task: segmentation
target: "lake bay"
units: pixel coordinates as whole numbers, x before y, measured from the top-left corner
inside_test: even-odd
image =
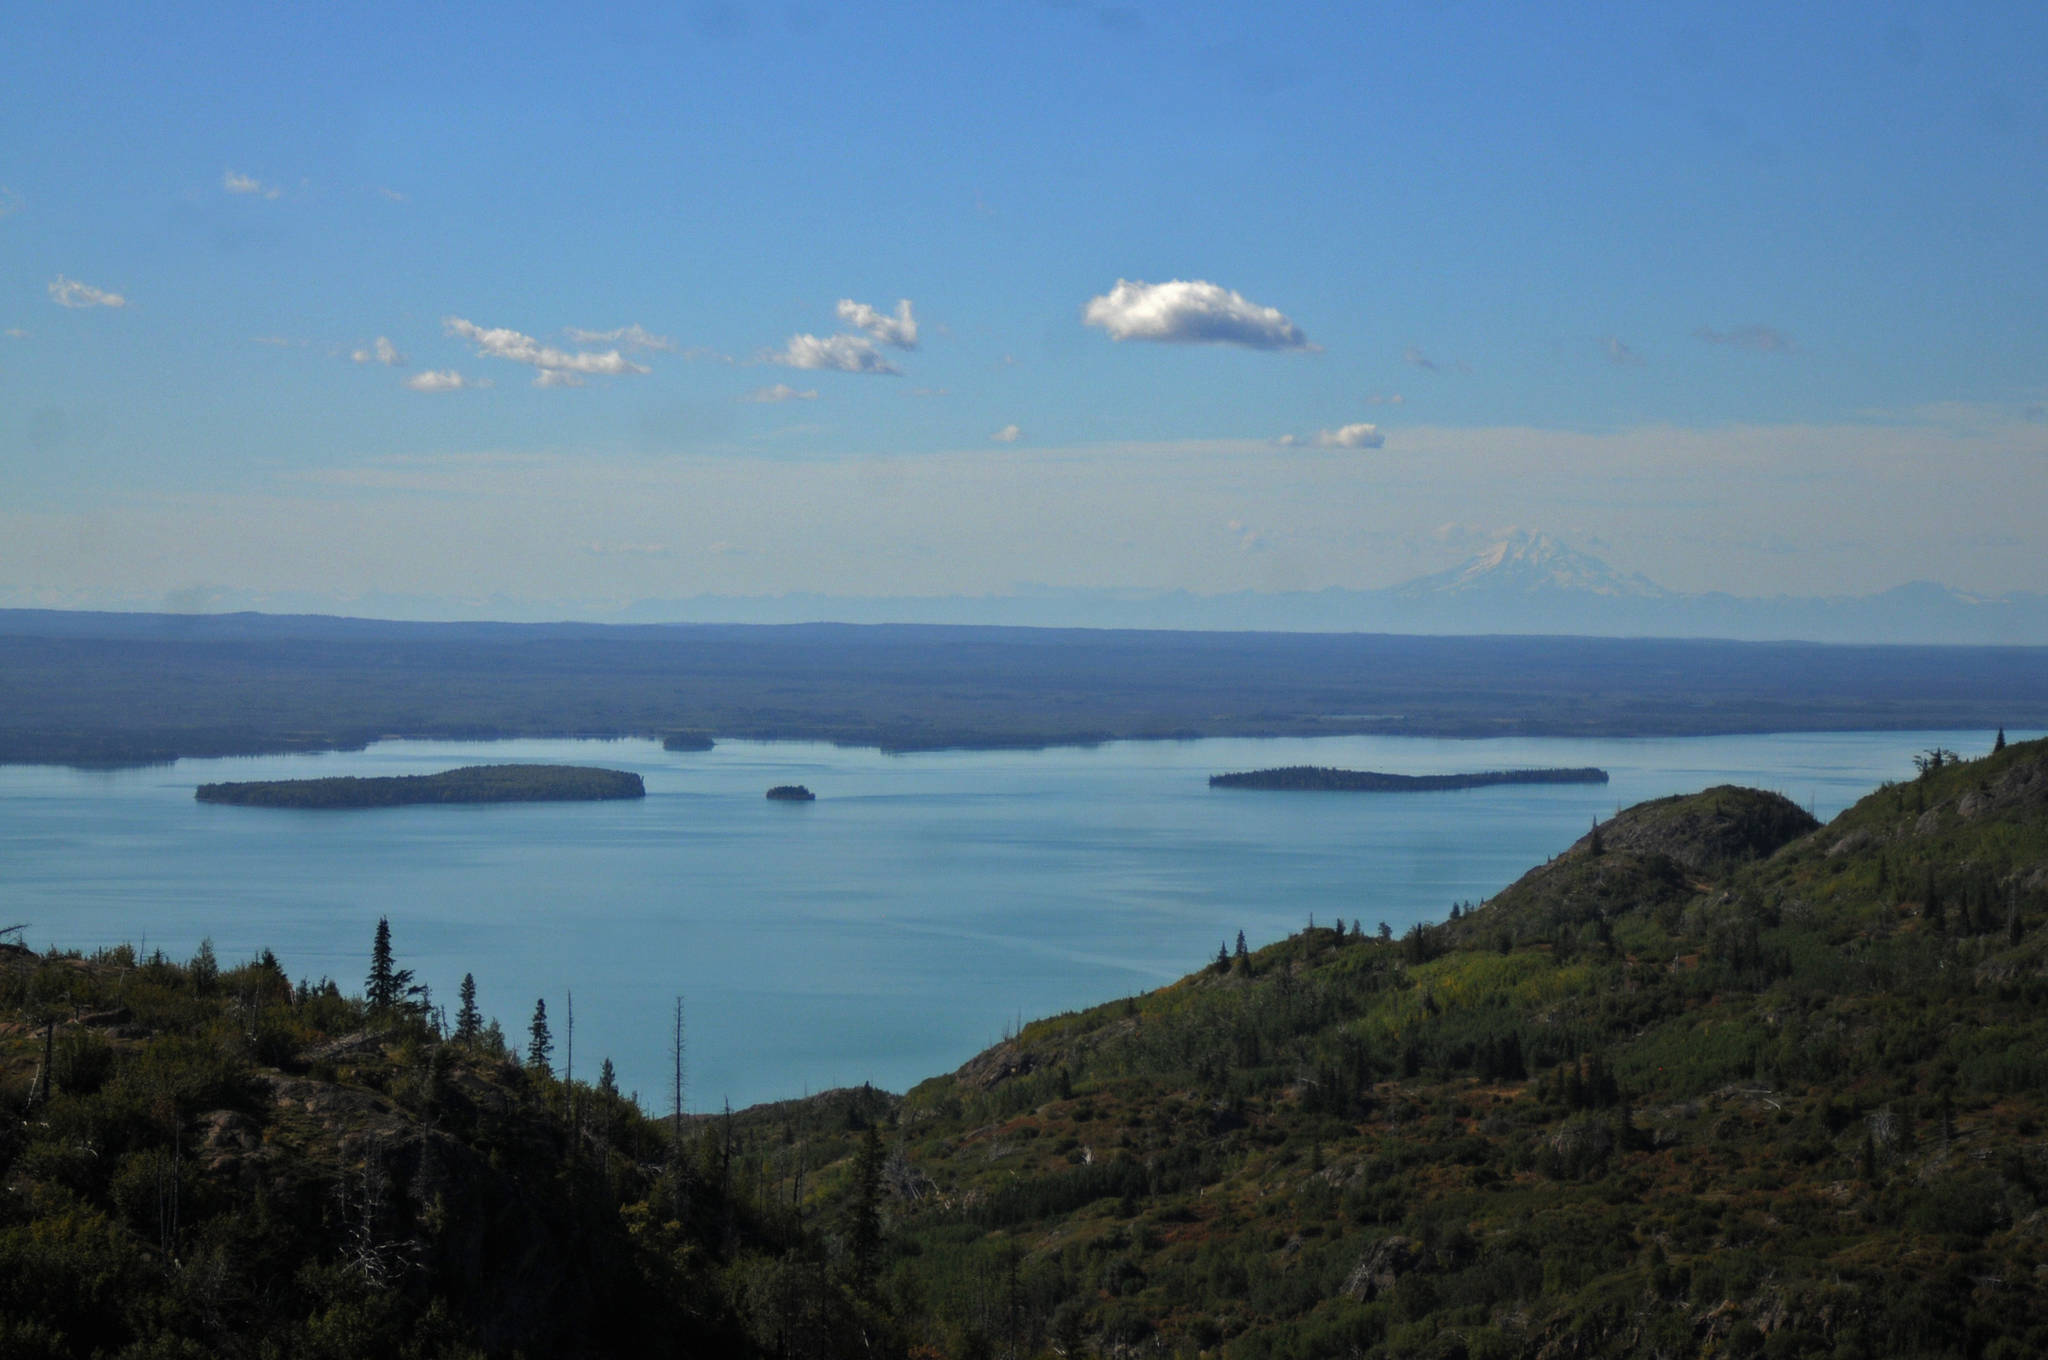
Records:
[[[808,743],[721,742],[709,753],[668,753],[650,741],[381,742],[362,752],[209,760],[113,771],[0,766],[0,925],[27,922],[29,944],[87,950],[130,941],[185,959],[207,937],[227,963],[273,948],[289,973],[361,989],[377,917],[389,916],[397,958],[451,1010],[463,972],[474,973],[482,1006],[521,1048],[535,998],[545,996],[561,1063],[574,993],[576,1073],[589,1078],[606,1055],[651,1108],[667,1104],[672,999],[687,1002],[686,1105],[703,1111],[867,1081],[896,1090],[955,1066],[1018,1022],[1156,987],[1201,966],[1241,929],[1252,946],[1337,917],[1396,932],[1492,894],[1626,804],[1728,782],[1778,790],[1826,819],[1883,781],[1911,778],[1913,754],[1940,745],[1979,755],[1988,732],[1858,732],[1659,739],[1252,738],[902,755]],[[194,786],[216,781],[423,773],[496,761],[598,765],[641,773],[649,795],[641,801],[297,811],[198,804]],[[1522,785],[1402,794],[1261,792],[1207,787],[1210,773],[1312,764],[1415,774],[1595,764],[1612,774],[1608,785]],[[768,802],[766,788],[807,784],[816,803]]]

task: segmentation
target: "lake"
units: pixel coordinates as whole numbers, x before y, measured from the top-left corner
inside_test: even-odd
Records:
[[[808,743],[721,743],[710,753],[668,753],[648,741],[382,742],[363,752],[208,760],[116,771],[0,766],[0,925],[27,922],[30,944],[88,950],[128,941],[188,958],[203,937],[230,963],[271,947],[294,978],[330,976],[359,992],[378,916],[390,917],[395,953],[451,1012],[462,973],[474,973],[482,1006],[521,1048],[536,997],[546,998],[560,1063],[573,993],[576,1072],[590,1078],[605,1055],[652,1109],[667,1104],[673,998],[686,998],[686,1105],[706,1111],[867,1081],[896,1091],[954,1067],[1022,1021],[1151,989],[1202,966],[1241,929],[1253,947],[1337,916],[1396,931],[1491,894],[1584,833],[1591,820],[1643,799],[1731,782],[1778,790],[1827,819],[1884,780],[1912,777],[1912,755],[1939,744],[1973,756],[1989,748],[1988,732],[1882,732],[1655,739],[1450,740],[1376,737],[1125,742],[1095,748],[898,755]],[[308,812],[198,804],[194,786],[220,780],[424,773],[488,760],[596,764],[643,774],[644,801]],[[1209,789],[1207,774],[1299,764],[1417,773],[1597,764],[1613,782],[1394,794],[1281,793]],[[816,803],[768,802],[765,789],[784,782],[809,785]]]

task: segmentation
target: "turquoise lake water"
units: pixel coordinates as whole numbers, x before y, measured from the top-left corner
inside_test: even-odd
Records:
[[[943,752],[898,756],[806,743],[721,743],[710,753],[670,753],[643,741],[383,742],[363,752],[212,760],[112,772],[0,766],[0,925],[27,922],[30,944],[82,949],[133,941],[184,959],[207,936],[228,962],[272,948],[290,973],[361,987],[377,917],[389,915],[396,953],[451,1011],[462,973],[474,973],[482,1005],[521,1046],[536,997],[545,996],[561,1062],[568,995],[574,993],[576,1071],[590,1077],[605,1055],[652,1107],[667,1103],[672,998],[686,998],[686,1105],[703,1111],[867,1081],[896,1091],[958,1065],[1017,1022],[1150,989],[1198,968],[1241,929],[1254,946],[1339,916],[1396,931],[1493,893],[1627,803],[1731,781],[1780,791],[1826,819],[1884,780],[1912,777],[1912,754],[1937,745],[1981,754],[1988,732],[1880,732],[1631,740],[1339,738],[1137,742],[1033,752]],[[307,812],[197,804],[194,786],[217,780],[421,773],[492,760],[595,764],[642,773],[645,801]],[[1299,764],[1418,773],[1597,764],[1613,782],[1406,794],[1321,794],[1210,790],[1207,774]],[[769,803],[766,788],[806,783],[816,803]]]

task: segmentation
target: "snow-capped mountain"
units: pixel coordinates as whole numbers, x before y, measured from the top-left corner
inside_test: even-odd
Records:
[[[1668,599],[1672,593],[1639,574],[1619,572],[1600,559],[1573,549],[1545,532],[1517,531],[1455,568],[1412,580],[1396,588],[1402,598],[1417,600],[1446,596],[1494,595],[1499,596],[1561,595],[1638,599]]]

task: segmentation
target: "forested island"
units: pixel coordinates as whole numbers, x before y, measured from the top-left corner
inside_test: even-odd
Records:
[[[1598,768],[1547,768],[1434,775],[1410,775],[1309,766],[1294,766],[1257,771],[1211,775],[1210,787],[1297,791],[1409,792],[1465,789],[1504,784],[1605,784],[1610,780],[1606,771]]]
[[[417,804],[447,804],[634,799],[645,797],[644,781],[637,773],[590,767],[525,764],[505,764],[466,767],[429,775],[324,778],[199,784],[194,793],[197,801],[235,805],[309,809],[369,808]]]
[[[770,788],[765,795],[767,799],[777,801],[806,802],[815,801],[815,794],[803,785],[779,785]]]

